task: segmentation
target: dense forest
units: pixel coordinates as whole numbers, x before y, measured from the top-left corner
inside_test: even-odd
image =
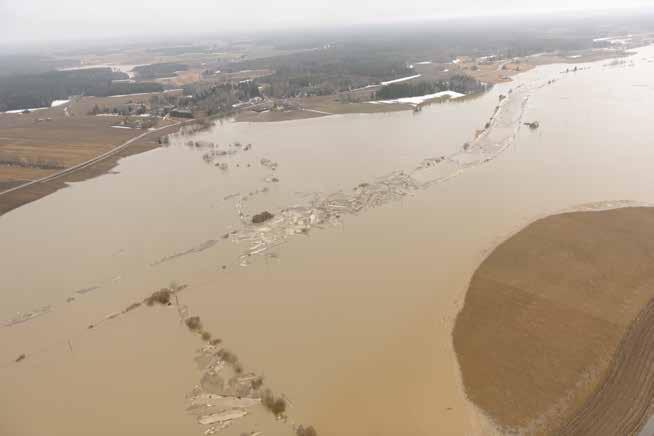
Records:
[[[447,80],[439,81],[422,81],[415,83],[396,83],[385,86],[375,93],[375,99],[382,100],[394,99],[427,95],[449,90],[464,94],[467,94],[486,90],[486,85],[468,76],[462,75],[455,75]]]
[[[179,71],[185,71],[188,69],[188,65],[177,63],[160,63],[156,64],[152,64],[134,67],[133,70],[139,79],[143,79],[148,80],[161,78],[172,77],[176,75],[175,73]]]
[[[144,83],[112,82],[129,77],[124,73],[115,72],[108,68],[96,68],[65,71],[52,71],[40,74],[24,75],[16,75],[0,77],[0,111],[51,106],[53,100],[66,99],[74,95],[82,95],[105,96],[160,91],[164,89],[159,83]]]
[[[332,47],[328,49],[313,50],[287,55],[237,62],[223,67],[223,71],[230,72],[252,69],[271,69],[275,73],[259,80],[269,87],[268,95],[277,98],[318,95],[327,95],[358,88],[373,83],[412,74],[406,63],[404,55],[384,55],[368,50],[364,47]]]
[[[0,77],[21,74],[36,74],[54,70],[67,65],[66,61],[60,60],[47,56],[28,54],[0,54]]]

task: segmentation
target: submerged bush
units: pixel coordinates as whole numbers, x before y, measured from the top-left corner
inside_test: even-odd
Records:
[[[252,389],[257,390],[262,386],[264,382],[264,378],[262,376],[258,376],[258,377],[251,381],[251,385]]]
[[[146,298],[145,303],[149,306],[153,306],[154,304],[169,305],[172,293],[169,289],[163,287],[162,289],[153,293],[150,297]]]
[[[279,397],[275,397],[271,390],[266,390],[263,395],[261,400],[263,405],[271,412],[278,417],[284,413],[286,409],[286,402],[283,398]]]
[[[188,317],[185,321],[186,326],[192,331],[197,332],[201,330],[202,330],[202,324],[200,318],[197,316]]]
[[[301,425],[297,428],[296,432],[296,436],[317,436],[317,433],[313,426],[309,426],[305,428]]]
[[[217,356],[227,363],[231,365],[235,365],[237,364],[239,360],[237,356],[235,354],[230,351],[226,349],[222,349],[217,352]]]

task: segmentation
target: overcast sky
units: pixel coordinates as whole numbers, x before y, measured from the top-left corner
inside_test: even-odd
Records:
[[[57,39],[122,37],[132,35],[249,30],[264,30],[288,27],[328,26],[416,19],[433,18],[471,14],[477,15],[540,12],[544,10],[625,8],[652,6],[652,0],[248,0],[19,0],[0,0],[0,38],[3,42],[44,41]]]

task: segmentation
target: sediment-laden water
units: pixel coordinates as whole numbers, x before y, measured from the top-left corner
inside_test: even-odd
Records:
[[[225,123],[205,132],[171,138],[170,146],[120,161],[118,173],[79,183],[0,217],[2,280],[0,375],[0,434],[201,434],[229,420],[221,435],[263,431],[265,435],[291,434],[295,424],[314,425],[320,435],[371,434],[470,434],[488,430],[484,419],[465,398],[450,334],[470,277],[486,251],[532,219],[581,204],[612,200],[654,201],[650,123],[654,94],[652,48],[644,48],[622,65],[602,60],[572,74],[562,64],[540,67],[474,100],[433,105],[415,115],[410,112],[348,115],[275,123]],[[209,367],[199,368],[195,359],[205,345],[180,320],[180,307],[201,318],[206,329],[240,358],[245,373],[264,377],[267,388],[286,399],[288,420],[277,420],[259,404],[248,406],[245,416],[188,413],[196,398],[213,401],[212,392],[198,391]],[[123,311],[172,281],[188,285],[174,305]],[[275,216],[259,225],[252,218],[265,210]],[[541,126],[533,131],[522,123],[538,120]]]

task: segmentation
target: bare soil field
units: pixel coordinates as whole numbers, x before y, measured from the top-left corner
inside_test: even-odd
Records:
[[[60,189],[65,188],[69,182],[77,182],[89,179],[106,173],[112,170],[117,164],[120,159],[132,155],[142,153],[160,147],[158,139],[163,136],[172,133],[177,130],[180,126],[172,126],[169,128],[152,133],[131,144],[126,148],[108,158],[73,173],[68,174],[59,178],[45,182],[32,185],[26,188],[17,190],[5,195],[0,195],[0,216],[16,208],[55,192]],[[14,186],[6,186],[6,190]]]
[[[457,318],[453,338],[467,396],[503,430],[523,430],[530,434],[630,434],[642,425],[654,398],[650,349],[653,316],[650,301],[654,295],[654,208],[624,208],[599,212],[574,212],[552,216],[535,222],[497,247],[479,267],[472,278],[463,307]]]
[[[338,114],[369,113],[392,112],[413,109],[413,106],[406,104],[373,104],[366,102],[344,102],[339,99],[339,96],[331,95],[327,96],[316,96],[291,99],[292,103],[301,109],[296,110],[257,112],[253,111],[242,111],[234,118],[238,121],[247,122],[269,122],[284,121],[319,117]]]
[[[654,299],[650,301],[632,324],[621,342],[604,379],[586,402],[556,433],[563,436],[572,435],[636,435],[652,414],[654,394]]]
[[[0,114],[0,187],[0,191],[10,189],[25,183],[45,177],[94,158],[143,133],[142,129],[120,129],[112,127],[119,121],[119,117],[91,116],[86,115],[95,104],[107,107],[149,99],[151,95],[132,95],[134,96],[100,98],[92,97],[79,98],[65,106],[36,111],[28,114]],[[0,196],[0,215],[19,206],[47,195],[65,186],[65,182],[81,180],[101,174],[114,166],[117,159],[128,154],[137,153],[159,145],[157,140],[162,136],[171,132],[164,129],[147,136],[142,140],[130,145],[127,150],[91,167],[59,179],[35,185],[4,195]],[[159,126],[173,125],[175,120],[160,120]]]
[[[127,129],[118,129],[110,127],[118,121],[115,117],[65,116],[64,109],[55,108],[26,114],[0,114],[0,160],[6,163],[0,165],[0,181],[15,180],[30,180],[47,175],[89,159],[104,152],[136,135],[134,131]],[[9,165],[12,160],[24,160],[28,166]]]
[[[130,103],[140,103],[147,104],[154,94],[147,93],[149,94],[137,94],[121,96],[105,97],[82,97],[74,99],[69,106],[69,112],[71,116],[87,116],[94,106],[111,108],[116,107]],[[183,90],[172,90],[166,92],[165,95],[176,96],[180,96],[183,94]]]

